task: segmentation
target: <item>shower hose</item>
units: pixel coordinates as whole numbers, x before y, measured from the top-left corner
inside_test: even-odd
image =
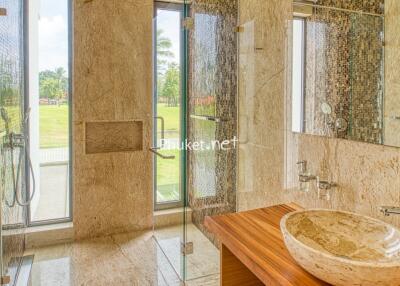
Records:
[[[1,108],[1,116],[5,122],[6,130],[6,135],[8,138],[8,148],[10,153],[11,171],[13,189],[11,202],[5,197],[5,202],[8,207],[13,207],[17,204],[20,206],[28,206],[32,201],[34,197],[36,190],[36,185],[34,172],[31,159],[28,151],[29,141],[27,135],[18,135],[12,132],[9,132],[9,128],[8,128],[10,120],[4,108]],[[18,189],[20,182],[21,170],[24,154],[28,165],[28,175],[30,175],[32,179],[32,191],[30,197],[25,201],[18,194]],[[28,110],[23,121],[22,131],[23,130],[25,134],[27,129],[27,124],[29,117],[29,110]],[[14,154],[15,147],[19,147],[20,149],[17,165],[15,167]],[[15,144],[16,137],[22,138],[24,144]],[[4,168],[8,168],[6,162],[4,162]]]

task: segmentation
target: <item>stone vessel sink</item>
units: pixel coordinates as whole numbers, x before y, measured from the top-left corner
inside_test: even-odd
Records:
[[[322,280],[334,285],[345,286],[359,285],[374,286],[400,286],[400,231],[390,225],[375,219],[353,213],[331,210],[316,209],[309,210],[292,212],[284,216],[281,221],[281,228],[286,246],[294,259],[306,270]]]

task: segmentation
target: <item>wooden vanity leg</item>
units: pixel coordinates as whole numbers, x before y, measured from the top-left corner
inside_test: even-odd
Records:
[[[221,243],[220,251],[221,275],[220,286],[260,286],[264,285],[240,260],[234,256],[228,248]]]

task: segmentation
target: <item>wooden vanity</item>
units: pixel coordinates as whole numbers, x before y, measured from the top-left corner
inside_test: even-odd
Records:
[[[215,234],[218,238],[220,242],[221,270],[221,285],[228,286],[286,285],[308,286],[315,285],[330,285],[320,280],[307,272],[296,263],[290,255],[284,243],[280,228],[280,220],[286,213],[302,209],[295,204],[288,204],[254,210],[211,217],[206,217],[205,224],[209,231]]]

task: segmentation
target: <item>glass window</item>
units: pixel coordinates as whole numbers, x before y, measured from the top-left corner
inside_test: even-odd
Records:
[[[293,38],[292,71],[292,132],[302,132],[303,128],[303,124],[304,88],[304,78],[305,62],[304,58],[305,50],[305,23],[304,19],[294,19],[293,24]]]
[[[30,218],[31,222],[65,219],[70,217],[70,199],[69,172],[70,168],[69,155],[69,126],[70,122],[69,115],[70,102],[69,95],[69,0],[37,0],[30,2],[29,44],[30,72],[29,80],[30,90],[29,104],[31,109],[30,138],[30,150],[35,172],[35,184],[36,192],[30,207]],[[31,177],[31,190],[33,186],[33,181]]]
[[[154,110],[154,145],[158,150],[158,152],[171,158],[164,158],[160,156],[154,156],[155,167],[154,169],[155,208],[157,209],[175,207],[181,205],[182,201],[181,182],[181,160],[182,150],[180,150],[182,131],[181,125],[182,121],[181,98],[181,56],[182,50],[181,31],[182,11],[180,5],[164,4],[159,4],[156,9],[157,15],[156,19],[155,42],[155,57],[156,61],[155,70],[155,75],[156,81],[155,85]]]

